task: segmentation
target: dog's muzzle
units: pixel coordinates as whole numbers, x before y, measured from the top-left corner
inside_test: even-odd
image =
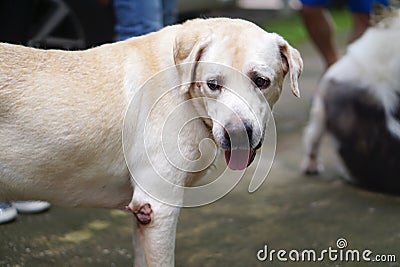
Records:
[[[253,161],[256,155],[256,150],[261,147],[262,141],[260,141],[253,149],[252,144],[252,139],[253,131],[251,125],[245,122],[238,124],[233,124],[229,123],[225,126],[224,131],[224,140],[221,145],[225,152],[225,159],[227,164],[230,169],[235,170],[242,170],[249,166]]]

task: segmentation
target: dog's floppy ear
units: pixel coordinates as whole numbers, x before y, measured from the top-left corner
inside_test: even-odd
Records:
[[[187,92],[194,81],[197,64],[201,58],[202,55],[207,48],[211,40],[211,32],[206,30],[200,31],[196,31],[192,28],[190,29],[184,28],[176,37],[173,49],[174,61],[179,73],[181,85],[181,90],[183,93]]]
[[[300,93],[298,83],[298,79],[303,69],[303,62],[300,54],[298,50],[289,45],[288,42],[278,35],[277,36],[277,40],[279,47],[282,60],[283,71],[284,71],[285,76],[288,71],[290,72],[290,81],[292,93],[297,97],[300,97]]]

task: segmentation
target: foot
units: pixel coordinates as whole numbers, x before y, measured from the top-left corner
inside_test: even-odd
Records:
[[[12,205],[17,209],[19,213],[39,213],[47,210],[50,208],[50,204],[48,202],[40,201],[15,201],[17,202],[12,202]]]
[[[324,169],[323,165],[316,159],[307,157],[303,162],[301,168],[303,173],[310,176],[315,175],[319,175]]]
[[[12,220],[16,219],[17,215],[17,211],[15,207],[9,202],[0,202],[0,224],[12,221]]]

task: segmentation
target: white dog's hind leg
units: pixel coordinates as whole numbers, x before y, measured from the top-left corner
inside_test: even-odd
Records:
[[[311,110],[310,115],[310,123],[306,128],[303,135],[303,140],[306,150],[306,156],[302,163],[302,170],[305,174],[312,175],[319,174],[323,170],[323,166],[319,160],[319,149],[322,138],[326,128],[325,111],[323,100],[321,94],[317,93],[313,101]]]
[[[174,266],[174,255],[176,228],[180,208],[167,205],[160,202],[150,197],[139,188],[137,186],[134,191],[133,197],[131,202],[127,208],[133,212],[136,217],[136,224],[134,236],[134,249],[135,253],[134,258],[134,267],[170,267]]]

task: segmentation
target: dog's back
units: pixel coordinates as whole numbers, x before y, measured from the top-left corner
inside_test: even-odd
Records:
[[[107,66],[102,58],[97,57],[99,48],[85,51],[69,52],[57,50],[42,50],[7,44],[0,44],[0,197],[24,199],[25,197],[40,199],[44,188],[55,188],[47,193],[50,197],[68,205],[77,205],[82,202],[95,206],[118,206],[121,199],[110,200],[106,189],[109,180],[121,187],[117,192],[127,192],[124,202],[130,197],[131,190],[121,147],[121,128],[125,106],[120,104],[126,100],[121,90],[123,81],[118,62]],[[90,194],[85,202],[85,187],[90,187],[92,191],[104,196],[104,202],[90,203]],[[82,179],[82,190],[78,192],[72,187],[72,179]],[[85,177],[98,176],[98,183],[85,184]],[[106,80],[105,70],[113,75],[114,80]],[[66,197],[61,198],[57,194],[60,190],[67,191]],[[29,189],[30,195],[24,194]],[[7,195],[11,191],[14,195]]]
[[[399,177],[400,169],[400,140],[389,131],[385,117],[385,111],[383,106],[379,105],[369,91],[364,88],[357,88],[357,85],[352,85],[336,83],[332,83],[326,93],[324,102],[326,115],[326,125],[327,129],[334,137],[337,142],[337,150],[346,168],[351,175],[352,182],[370,189],[395,193],[400,191],[400,181]],[[395,120],[400,121],[400,108],[393,115]]]
[[[358,40],[350,45],[345,56],[332,66],[322,78],[312,112],[311,124],[306,131],[305,139],[308,157],[305,162],[305,171],[311,173],[318,172],[318,149],[324,128],[330,132],[337,142],[339,154],[351,177],[352,181],[362,186],[375,190],[398,193],[400,192],[400,180],[398,176],[400,172],[400,51],[398,44],[400,40],[400,14],[398,10],[392,10],[376,25],[371,28]]]

